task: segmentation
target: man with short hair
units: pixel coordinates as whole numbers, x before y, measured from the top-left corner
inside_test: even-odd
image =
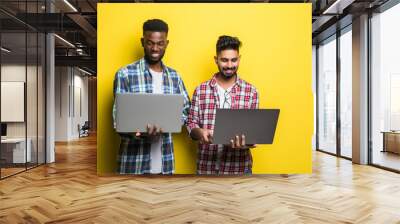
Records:
[[[169,42],[167,38],[168,32],[168,25],[163,21],[159,19],[147,20],[143,25],[143,36],[141,39],[141,43],[144,50],[144,57],[118,70],[115,76],[114,83],[114,96],[118,93],[147,93],[170,94],[182,94],[184,97],[184,107],[182,113],[182,122],[186,125],[190,103],[188,95],[183,82],[181,78],[175,70],[162,64],[162,59]],[[162,133],[162,130],[155,124],[148,124],[147,129],[147,133],[120,134],[121,140],[120,148],[118,158],[118,171],[122,174],[170,174],[174,173],[174,153],[171,133]],[[114,124],[114,128],[116,127],[115,118],[115,102],[114,100],[113,114]]]
[[[245,136],[232,136],[231,145],[222,145],[212,144],[212,139],[215,121],[216,108],[237,109],[258,109],[259,102],[257,90],[254,86],[239,78],[237,72],[240,60],[239,49],[241,43],[238,38],[229,36],[220,36],[216,45],[216,55],[214,58],[219,70],[211,79],[203,83],[196,88],[193,95],[188,120],[188,127],[192,138],[199,141],[197,164],[197,170],[198,174],[252,174],[252,158],[250,150],[255,145],[247,145],[245,142]]]

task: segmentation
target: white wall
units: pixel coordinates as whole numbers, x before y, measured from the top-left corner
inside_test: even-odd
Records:
[[[26,83],[26,108],[24,101],[20,112],[25,113],[26,111],[27,120],[22,122],[7,122],[7,137],[12,138],[24,138],[26,134],[30,143],[31,153],[33,163],[38,158],[40,163],[44,163],[45,143],[44,136],[45,132],[44,128],[45,124],[44,105],[45,96],[44,83],[44,76],[41,66],[34,66],[14,63],[12,64],[3,64],[1,67],[1,75],[2,81],[18,82],[22,82]],[[13,112],[8,110],[13,110],[9,107],[3,108],[2,111]],[[24,94],[24,90],[22,90],[21,94]],[[7,96],[2,95],[2,98]]]
[[[85,75],[85,77],[81,76],[83,74],[79,72],[79,71],[75,69],[74,72],[74,80],[73,84],[74,88],[73,87],[74,92],[71,94],[75,94],[70,98],[74,100],[74,102],[71,102],[71,106],[73,106],[73,108],[71,108],[71,126],[72,128],[70,133],[72,136],[72,138],[77,138],[79,137],[78,128],[78,123],[81,127],[83,125],[85,121],[88,121],[88,79]]]
[[[69,106],[68,99],[69,101],[69,95],[68,97],[70,79],[69,70],[67,67],[56,67],[55,70],[55,141],[68,141],[68,124],[69,114],[68,110]]]
[[[25,82],[25,69],[26,69],[25,65],[10,64],[8,65],[2,65],[1,68],[1,77],[2,81],[21,81]],[[33,68],[29,66],[28,65],[28,70]]]
[[[55,108],[56,130],[55,141],[70,141],[79,137],[78,128],[78,124],[83,125],[88,119],[88,78],[76,68],[68,67],[56,67],[56,79]]]
[[[24,65],[12,64],[5,64],[1,66],[1,81],[3,81],[8,82],[6,81],[15,82],[15,81],[22,82],[26,82],[25,78],[26,74],[26,68],[24,63]],[[10,122],[7,126],[7,133],[8,137],[24,137],[25,135],[25,123],[23,122]],[[32,70],[32,66],[28,66],[28,74],[30,74],[29,70]],[[9,108],[1,108],[1,110],[6,110]]]
[[[36,77],[36,66],[29,66],[25,67],[25,65],[11,64],[6,64],[1,66],[1,81],[11,81],[26,82],[25,77],[26,79],[26,71],[28,75],[29,86],[30,85],[36,86],[36,80],[33,80],[30,76],[34,74]],[[8,122],[7,129],[7,137],[25,137],[25,130],[26,122]],[[32,113],[32,107],[28,110],[27,108],[28,131],[28,135],[34,131],[36,132],[36,123],[37,117],[36,113]],[[27,88],[27,102],[28,106],[34,107],[35,110],[37,106],[36,101],[36,87],[32,88]],[[1,108],[1,110],[6,110],[10,108]],[[33,105],[28,105],[32,102],[36,103]]]
[[[25,82],[9,82],[1,81],[1,108],[5,108],[1,110],[1,122],[25,122],[24,114],[25,90]]]

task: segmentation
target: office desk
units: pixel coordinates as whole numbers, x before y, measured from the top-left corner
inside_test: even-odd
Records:
[[[31,162],[31,146],[32,142],[30,138],[29,137],[25,143],[25,138],[7,138],[5,139],[1,139],[1,158],[4,163],[20,163]],[[25,148],[26,142],[28,143],[26,148],[26,152],[25,153]]]
[[[398,154],[400,154],[400,132],[398,131],[396,132],[389,131],[385,132],[380,132],[383,133],[383,148],[382,152],[390,152]]]

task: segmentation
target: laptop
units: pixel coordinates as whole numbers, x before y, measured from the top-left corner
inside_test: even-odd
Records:
[[[181,120],[184,101],[183,95],[179,94],[163,94],[141,93],[122,93],[116,95],[116,129],[118,133],[132,133],[137,131],[142,132],[147,132],[147,125],[150,124],[159,126],[162,129],[163,133],[177,133],[181,132],[182,121]]]
[[[273,144],[274,137],[278,119],[280,110],[278,109],[217,109],[216,116],[213,139],[213,144],[231,144],[229,140],[233,139],[236,135],[245,135],[245,140],[246,144]]]

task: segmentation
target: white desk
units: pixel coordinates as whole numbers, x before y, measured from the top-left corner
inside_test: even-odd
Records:
[[[8,138],[4,139],[1,139],[2,151],[2,158],[3,156],[3,152],[12,151],[12,163],[20,163],[31,162],[31,146],[32,142],[30,138],[27,138],[27,142],[26,153],[25,152],[25,138]]]

